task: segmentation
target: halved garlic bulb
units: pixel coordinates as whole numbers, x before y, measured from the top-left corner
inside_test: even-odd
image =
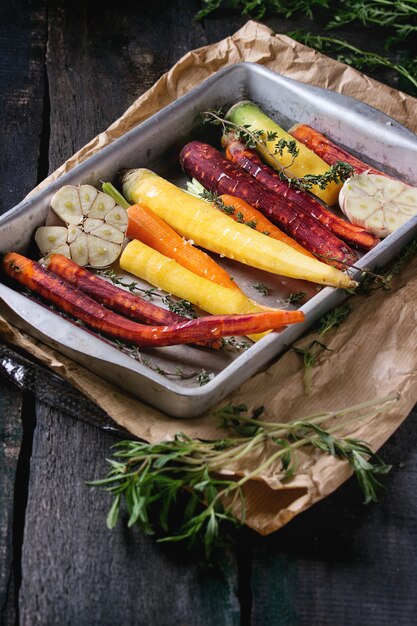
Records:
[[[126,210],[116,204],[111,197],[89,185],[73,186],[67,185],[57,191],[51,201],[51,207],[57,215],[67,226],[44,226],[37,229],[35,236],[35,240],[42,254],[45,255],[57,252],[64,254],[82,266],[89,265],[96,268],[108,266],[116,260],[120,254],[128,224],[128,218]]]
[[[410,218],[417,214],[417,189],[409,186],[399,181],[383,176],[363,173],[348,179],[344,184],[339,195],[339,203],[343,212],[352,223],[363,227],[370,232],[381,238],[385,237],[407,222]]]

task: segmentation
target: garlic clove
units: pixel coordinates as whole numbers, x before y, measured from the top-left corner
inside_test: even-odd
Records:
[[[108,212],[112,210],[115,206],[115,201],[111,197],[106,194],[102,192],[98,192],[97,196],[88,213],[88,218],[95,218],[104,219]]]
[[[53,197],[51,201],[51,207],[55,212],[67,225],[80,223],[83,216],[80,201],[78,187],[67,185],[58,190]]]
[[[70,246],[69,248],[68,244],[64,244],[55,249],[54,249],[49,253],[52,254],[60,254],[67,257],[71,259]]]
[[[82,232],[76,239],[76,240],[71,243],[70,247],[71,257],[74,262],[81,266],[87,265],[89,257],[88,242],[89,236]]]
[[[106,215],[105,220],[106,222],[114,226],[124,233],[126,232],[128,225],[128,216],[126,210],[121,207],[117,205]]]
[[[79,194],[81,205],[83,215],[87,215],[95,200],[99,192],[96,188],[91,185],[81,185],[79,188]]]
[[[119,230],[113,226],[109,224],[103,224],[91,232],[91,234],[101,238],[101,239],[118,244],[122,244],[125,238],[123,233]]]
[[[119,245],[112,242],[109,242],[90,234],[88,237],[88,263],[91,267],[98,268],[107,266],[111,264],[117,259],[120,254],[121,249]]]
[[[67,243],[70,244],[77,238],[82,231],[80,227],[78,226],[72,226],[70,225],[67,230],[68,231],[67,238]]]
[[[35,241],[42,255],[46,255],[59,246],[66,244],[67,240],[67,228],[59,226],[44,226],[38,228],[35,234]]]
[[[104,224],[103,220],[96,218],[88,218],[84,220],[83,224],[83,228],[84,232],[89,233],[93,231],[98,228]]]

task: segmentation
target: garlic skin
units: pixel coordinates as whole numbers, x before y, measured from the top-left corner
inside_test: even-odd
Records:
[[[417,214],[417,188],[411,187],[399,181],[383,176],[363,173],[352,177],[345,182],[339,194],[339,202],[341,210],[352,223],[362,227],[379,237],[384,238],[400,227]]]
[[[55,213],[67,226],[44,226],[37,229],[35,239],[40,251],[44,255],[58,252],[63,253],[81,266],[89,266],[97,268],[105,267],[112,264],[120,255],[128,224],[128,217],[125,209],[117,205],[109,195],[96,189],[90,185],[73,186],[67,185],[57,191],[51,201],[51,207]]]

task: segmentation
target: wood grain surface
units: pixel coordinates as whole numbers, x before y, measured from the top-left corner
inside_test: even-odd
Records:
[[[10,381],[0,379],[0,620],[6,626],[14,624],[49,626],[160,625],[327,625],[335,626],[411,624],[416,622],[417,601],[414,586],[417,570],[417,504],[414,495],[417,486],[415,433],[417,413],[413,413],[380,453],[393,466],[379,504],[364,507],[354,480],[274,535],[265,540],[244,529],[238,536],[234,548],[227,551],[211,570],[179,550],[155,544],[154,540],[120,523],[112,533],[104,525],[110,498],[104,493],[88,488],[84,482],[105,474],[105,462],[116,436],[72,417],[85,417],[92,408],[69,385],[52,380],[41,401],[12,387]],[[81,146],[105,128],[187,51],[221,39],[238,29],[248,18],[226,10],[199,23],[191,21],[201,4],[193,0],[114,3],[82,1],[4,0],[1,7],[0,34],[0,66],[2,142],[0,146],[0,213],[8,209]],[[278,32],[309,25],[304,20],[283,21],[271,17],[264,22]],[[357,45],[368,46],[367,32],[351,30]],[[396,77],[386,73],[374,75],[396,85]],[[382,52],[383,42],[371,42],[376,51]]]

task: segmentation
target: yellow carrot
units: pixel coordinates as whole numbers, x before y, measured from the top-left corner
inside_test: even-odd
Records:
[[[172,259],[161,254],[138,240],[132,240],[125,248],[119,260],[122,269],[177,297],[187,300],[201,309],[215,315],[262,312],[266,311],[265,307],[259,306],[242,293],[217,284],[195,274]],[[265,335],[264,334],[254,335],[250,339],[257,340]]]
[[[123,192],[129,201],[142,203],[147,205],[181,235],[192,240],[199,246],[251,266],[280,275],[343,288],[351,288],[357,284],[348,275],[315,259],[310,258],[281,242],[268,237],[232,220],[205,201],[194,197],[178,188],[149,170],[140,169],[126,171],[123,178]]]

